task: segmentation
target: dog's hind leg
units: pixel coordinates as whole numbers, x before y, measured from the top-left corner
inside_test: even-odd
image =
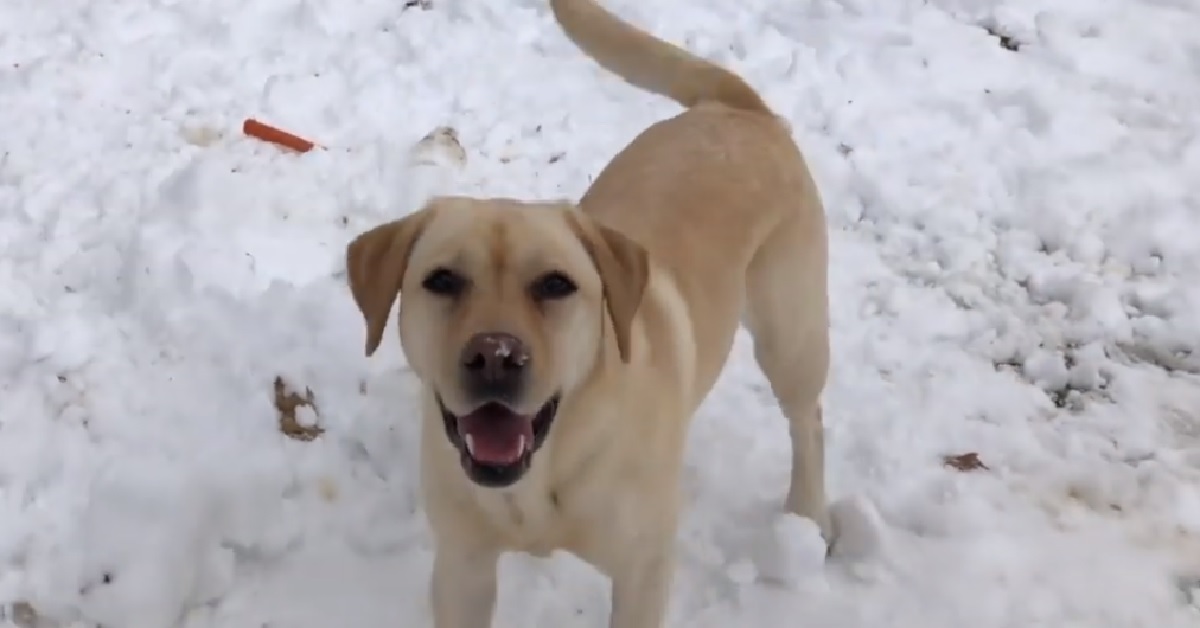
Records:
[[[787,217],[779,228],[770,234],[750,263],[747,279],[746,325],[753,337],[755,355],[789,424],[792,448],[792,468],[786,506],[789,511],[813,520],[819,527],[827,543],[832,544],[834,535],[826,501],[823,420],[820,398],[826,381],[830,358],[827,277],[827,240],[823,216],[797,213]]]

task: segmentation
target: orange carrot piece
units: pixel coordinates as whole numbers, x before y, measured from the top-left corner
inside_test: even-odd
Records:
[[[247,118],[243,124],[243,133],[249,136],[303,153],[313,149],[315,144],[310,141],[273,126],[268,125],[252,118]]]

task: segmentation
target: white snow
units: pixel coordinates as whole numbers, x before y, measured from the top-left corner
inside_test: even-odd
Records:
[[[416,386],[393,339],[370,361],[361,354],[364,329],[341,278],[342,247],[355,233],[411,210],[434,191],[541,198],[577,197],[608,158],[645,126],[678,110],[605,74],[564,39],[541,0],[337,0],[7,0],[0,7],[0,540],[0,625],[95,626],[110,628],[391,628],[429,625],[425,595],[432,552],[416,489]],[[1186,0],[740,0],[606,0],[621,15],[744,74],[792,124],[820,183],[831,221],[835,364],[826,398],[829,482],[846,543],[826,562],[811,522],[777,515],[788,473],[787,431],[741,336],[725,374],[697,417],[689,442],[686,515],[670,627],[1167,628],[1200,626],[1200,38],[1200,5]],[[607,581],[566,555],[505,558],[496,628],[607,626]],[[272,399],[275,376],[314,394],[322,436],[307,443],[280,435]],[[323,148],[298,156],[240,135],[243,118],[256,117],[316,140]],[[964,473],[944,466],[943,457],[975,452],[986,468]]]

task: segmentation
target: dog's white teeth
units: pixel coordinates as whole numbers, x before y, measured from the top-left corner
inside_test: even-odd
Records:
[[[517,452],[520,454],[524,454],[526,445],[526,439],[524,435],[519,436]]]
[[[464,439],[466,448],[469,454],[473,456],[475,455],[475,449],[473,436],[470,434],[465,434]]]

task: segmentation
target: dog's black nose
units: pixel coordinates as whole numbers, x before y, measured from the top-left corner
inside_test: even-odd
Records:
[[[478,397],[496,398],[507,401],[514,401],[525,381],[525,375],[531,356],[525,344],[514,335],[501,332],[476,333],[466,344],[461,355],[461,366],[465,384],[470,393]]]

